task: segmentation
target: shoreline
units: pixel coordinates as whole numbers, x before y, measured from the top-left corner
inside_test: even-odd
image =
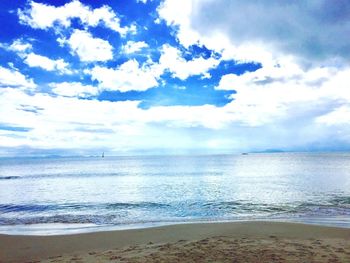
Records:
[[[346,218],[339,218],[335,221],[333,217],[319,217],[315,218],[311,217],[304,217],[297,220],[289,218],[275,218],[237,219],[227,219],[217,220],[203,219],[184,221],[160,221],[137,223],[128,223],[116,225],[96,225],[89,223],[73,223],[69,224],[63,223],[53,223],[13,225],[0,225],[0,235],[19,236],[60,236],[103,232],[120,231],[142,229],[171,226],[172,225],[194,224],[227,223],[262,222],[285,223],[290,223],[301,224],[325,227],[330,227],[350,229],[350,221]]]
[[[350,228],[333,227],[296,223],[261,221],[245,221],[243,222],[233,222],[189,223],[143,228],[63,235],[43,236],[13,235],[0,234],[0,262],[18,262],[40,260],[47,262],[58,262],[80,261],[95,261],[106,262],[123,258],[127,261],[142,262],[142,258],[149,262],[154,262],[157,258],[166,261],[173,261],[176,257],[184,262],[194,262],[199,259],[198,256],[211,257],[215,260],[215,250],[218,257],[222,254],[232,252],[232,256],[236,255],[239,263],[250,250],[250,255],[260,257],[267,256],[270,261],[271,254],[278,254],[281,258],[297,256],[299,258],[304,255],[309,259],[312,254],[317,262],[327,262],[326,259],[341,260],[338,262],[350,261]],[[246,258],[247,262],[254,262],[254,258],[250,261]],[[302,255],[297,254],[303,249]],[[231,250],[232,246],[238,249]],[[320,254],[323,258],[317,259]],[[215,245],[210,248],[208,244]],[[221,262],[226,262],[224,257]],[[195,248],[196,253],[191,252]],[[187,252],[187,256],[181,254]],[[246,244],[243,249],[242,244]],[[166,258],[170,256],[174,258]]]

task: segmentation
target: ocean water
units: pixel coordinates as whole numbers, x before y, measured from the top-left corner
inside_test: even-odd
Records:
[[[290,221],[350,227],[350,153],[345,153],[268,153],[264,154],[195,156],[106,157],[52,158],[0,158],[0,233],[19,234],[57,234],[129,228],[188,222],[219,221],[264,220]]]

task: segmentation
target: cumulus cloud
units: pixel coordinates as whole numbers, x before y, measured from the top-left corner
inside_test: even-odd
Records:
[[[178,38],[186,45],[212,37],[225,36],[236,47],[247,45],[257,45],[280,55],[290,54],[297,57],[305,63],[317,64],[324,63],[346,62],[349,60],[350,48],[348,35],[350,28],[348,17],[350,10],[350,3],[345,0],[341,0],[336,3],[331,3],[325,0],[304,2],[296,1],[287,4],[280,1],[271,0],[267,1],[230,1],[226,0],[184,1],[166,0],[158,10],[160,16],[170,25],[179,25]],[[181,5],[185,10],[178,18],[171,10],[181,9]]]
[[[112,90],[124,92],[133,90],[138,91],[143,91],[148,89],[154,87],[158,86],[157,75],[153,72],[151,67],[146,65],[142,66],[135,60],[129,60],[115,69],[98,66],[96,66],[91,70],[86,73],[90,74],[92,79],[98,81],[100,89],[108,90]]]
[[[98,90],[97,88],[90,85],[84,85],[78,82],[63,82],[59,83],[50,83],[49,86],[52,87],[52,92],[56,94],[61,96],[72,97],[87,97],[94,96],[98,94]]]
[[[350,105],[343,105],[330,112],[329,113],[324,115],[317,118],[316,117],[316,122],[323,124],[325,124],[330,126],[339,125],[350,124]],[[348,136],[349,138],[350,140],[350,136]]]
[[[345,0],[332,5],[326,1],[313,1],[306,3],[295,2],[287,4],[272,0],[267,3],[259,1],[228,1],[222,0],[188,1],[166,0],[158,7],[159,18],[172,27],[179,42],[186,47],[194,44],[201,45],[220,53],[223,60],[233,59],[238,62],[261,62],[262,68],[254,72],[247,72],[241,75],[231,74],[223,75],[216,89],[237,91],[231,96],[234,100],[224,107],[230,115],[230,120],[248,127],[258,127],[268,135],[273,134],[272,129],[277,127],[287,135],[293,127],[298,127],[300,133],[305,132],[305,141],[297,137],[299,144],[314,137],[320,139],[312,130],[319,130],[325,140],[332,133],[324,132],[326,122],[330,123],[331,116],[335,116],[336,122],[345,125],[339,129],[344,130],[348,119],[340,116],[346,113],[350,100],[345,87],[350,80],[348,58],[349,41],[346,37],[350,28],[346,15],[349,11],[349,5]],[[182,11],[179,17],[174,10]],[[272,127],[264,130],[263,127]]]
[[[14,68],[0,67],[0,122],[17,127],[26,127],[25,136],[13,138],[0,131],[0,147],[26,146],[40,148],[70,148],[73,138],[77,148],[97,148],[105,146],[120,150],[167,148],[226,149],[230,152],[234,151],[261,150],[268,148],[280,148],[288,150],[304,150],[315,145],[330,145],[330,138],[336,138],[338,145],[350,146],[350,121],[348,116],[350,111],[350,69],[347,64],[349,43],[346,38],[349,24],[347,20],[348,4],[342,0],[331,6],[325,1],[294,2],[286,4],[275,1],[263,2],[259,1],[163,0],[158,9],[158,22],[162,21],[172,28],[174,35],[183,47],[177,47],[166,44],[161,47],[158,61],[149,60],[142,63],[135,60],[129,60],[117,66],[92,64],[84,71],[97,83],[96,87],[78,82],[62,82],[49,84],[54,94],[27,94],[24,90],[36,88],[34,82]],[[222,60],[233,60],[237,62],[261,62],[259,70],[238,75],[233,72],[222,76],[215,89],[232,91],[232,101],[221,107],[213,105],[191,106],[154,106],[148,109],[140,108],[140,101],[109,102],[93,99],[100,91],[107,90],[124,92],[131,91],[143,91],[158,86],[164,72],[169,72],[172,77],[185,80],[192,76],[210,78],[209,70],[217,67]],[[108,41],[93,37],[88,27],[104,26],[125,35],[135,27],[121,28],[119,19],[113,22],[118,16],[107,6],[95,9],[85,6],[76,0],[63,6],[56,7],[30,1],[28,9],[18,11],[21,23],[42,29],[71,27],[72,20],[80,22],[84,29],[68,30],[72,33],[66,38],[59,38],[60,43],[69,47],[72,54],[77,55],[84,62],[104,62],[113,59],[113,48]],[[44,68],[58,70],[58,61],[32,53],[32,46],[24,41],[15,41],[8,49],[23,55],[26,63]],[[220,59],[197,57],[186,59],[180,50],[193,45],[204,46],[221,54]],[[145,42],[128,41],[122,49],[127,55],[148,47]],[[71,12],[73,6],[80,12]],[[47,16],[48,11],[52,12],[52,16]]]
[[[15,52],[20,58],[22,58],[24,63],[31,67],[38,67],[43,69],[47,71],[55,71],[61,74],[70,74],[73,72],[69,68],[69,64],[62,59],[52,59],[42,55],[36,54],[32,52],[33,47],[31,43],[27,42],[22,39],[15,39],[11,45],[5,44],[0,45],[5,49],[9,51]]]
[[[12,68],[11,69],[0,66],[0,87],[3,88],[10,87],[23,89],[28,90],[32,90],[36,88],[36,84],[32,81],[34,80],[28,78],[16,69]]]
[[[2,48],[6,50],[7,51],[15,52],[16,54],[22,58],[24,58],[33,48],[31,43],[27,42],[22,39],[17,39],[13,41],[12,44],[4,43],[0,43],[0,48]]]
[[[176,77],[182,80],[184,80],[191,76],[196,75],[201,75],[205,77],[209,77],[207,71],[211,69],[216,67],[220,62],[220,60],[211,57],[207,59],[202,58],[204,57],[194,58],[191,60],[187,61],[181,56],[181,52],[176,48],[169,45],[163,45],[161,51],[161,56],[159,60],[160,67],[164,70],[169,70],[173,75],[173,77]]]
[[[212,58],[205,59],[201,57],[187,61],[181,56],[181,52],[176,48],[168,45],[163,45],[161,51],[159,62],[154,62],[150,60],[141,65],[135,60],[130,60],[124,63],[117,68],[116,69],[97,66],[85,72],[91,75],[92,80],[97,80],[99,83],[99,88],[105,90],[117,90],[123,92],[132,90],[139,91],[143,91],[158,86],[158,80],[163,73],[167,70],[172,73],[173,77],[175,77],[184,80],[191,76],[200,75],[208,79],[211,75],[206,72],[220,63],[220,60],[210,57]]]
[[[177,37],[180,41],[181,44],[187,47],[193,44],[197,43],[200,37],[196,31],[191,28],[192,1],[180,0],[167,0],[163,1],[157,9],[160,19],[162,19],[166,22],[168,26],[173,26],[177,31]]]
[[[137,42],[133,41],[128,41],[122,48],[125,53],[128,54],[129,54],[141,51],[143,48],[147,48],[148,46],[148,44],[146,42],[142,41]]]
[[[283,61],[285,62],[270,68],[264,67],[254,72],[248,72],[242,75],[229,74],[222,76],[217,89],[230,90],[234,90],[237,92],[232,95],[233,101],[226,106],[239,114],[241,122],[251,126],[269,124],[273,125],[283,120],[293,120],[299,122],[300,126],[304,125],[303,121],[306,117],[311,124],[320,117],[331,112],[339,107],[350,104],[350,97],[347,91],[348,74],[350,73],[350,69],[325,68],[323,67],[313,68],[305,71],[297,64],[287,61]],[[286,122],[286,127],[291,123]]]
[[[349,60],[350,42],[348,36],[350,25],[348,15],[350,11],[350,2],[341,0],[334,3],[325,0],[317,1],[311,1],[306,3],[297,1],[286,4],[273,0],[263,3],[259,1],[248,2],[219,0],[221,1],[209,1],[203,5],[198,3],[194,11],[193,26],[201,32],[219,29],[225,31],[232,41],[234,43],[242,44],[246,42],[264,42],[283,54],[291,54],[299,57],[311,63],[326,61],[337,59]],[[205,16],[203,15],[203,11],[208,8],[212,11]],[[249,20],[243,18],[249,16]]]
[[[73,19],[77,19],[86,27],[95,27],[102,24],[105,27],[124,35],[129,31],[129,27],[122,27],[120,24],[120,18],[109,6],[105,5],[99,8],[93,9],[77,0],[74,0],[64,5],[58,7],[41,3],[30,1],[28,9],[18,10],[19,21],[23,24],[29,25],[33,28],[44,29],[52,28],[57,26],[66,28],[70,27]]]
[[[289,92],[292,101],[296,102],[293,107],[282,100],[278,105],[272,96],[270,108],[268,104],[259,104],[259,100],[245,96],[245,100],[234,101],[223,107],[217,107],[212,105],[194,106],[161,106],[144,109],[139,108],[139,101],[112,102],[93,100],[82,100],[77,98],[64,96],[53,97],[46,94],[38,93],[30,96],[17,89],[0,89],[0,123],[28,128],[26,134],[21,138],[12,139],[4,134],[0,134],[0,147],[29,146],[35,148],[63,148],[70,149],[72,139],[78,149],[95,149],[106,145],[120,152],[141,149],[187,149],[237,150],[279,147],[286,149],[300,149],[314,143],[321,143],[331,136],[335,136],[339,142],[350,143],[347,131],[350,127],[350,123],[339,122],[336,130],[334,124],[325,124],[326,118],[332,109],[328,104],[334,101],[334,115],[338,112],[347,113],[347,109],[338,108],[341,93],[348,97],[346,90],[340,87],[339,96],[326,101],[331,87],[342,80],[342,75],[350,72],[344,72],[324,85],[322,97],[314,98],[312,92],[306,95],[304,101],[294,101],[295,95],[304,94],[301,87],[299,90],[288,87],[279,93],[276,100],[279,101],[281,92]],[[24,110],[23,105],[27,108],[40,108],[40,112]],[[276,111],[275,107],[279,107],[280,111]],[[292,109],[295,114],[289,114]],[[278,91],[271,88],[271,92]],[[266,96],[271,95],[270,90]]]
[[[158,22],[161,20],[165,21],[168,26],[172,27],[175,32],[175,36],[182,45],[187,48],[192,45],[202,45],[221,54],[222,60],[234,60],[238,62],[259,62],[264,64],[277,63],[275,62],[270,62],[274,59],[275,55],[267,50],[265,47],[256,43],[244,43],[244,45],[234,45],[227,34],[224,32],[219,30],[202,33],[198,29],[193,27],[193,12],[197,5],[194,0],[164,0],[157,9],[159,17],[157,18]]]
[[[138,107],[139,101],[114,102],[91,100],[83,100],[61,96],[55,97],[40,93],[30,96],[16,89],[0,89],[0,109],[3,114],[0,115],[0,123],[6,123],[13,126],[29,127],[24,137],[13,139],[0,134],[0,147],[28,146],[35,148],[71,148],[74,139],[74,146],[81,149],[101,147],[103,145],[124,151],[128,150],[153,147],[157,148],[182,147],[190,147],[190,143],[197,142],[197,138],[189,139],[180,129],[202,126],[215,128],[219,126],[223,119],[215,117],[215,111],[219,109],[211,105],[192,107],[181,106],[171,107],[155,107],[149,110],[145,110]],[[40,108],[40,113],[24,110],[22,106]],[[168,141],[170,136],[172,140]]]
[[[288,82],[299,83],[302,78],[308,77],[310,82],[312,78],[317,79],[316,71],[309,71],[313,72],[312,76],[303,71],[301,67],[289,60],[280,60],[280,63],[276,65],[267,65],[255,71],[251,72],[246,72],[241,75],[237,75],[233,73],[228,74],[222,76],[218,86],[215,88],[221,90],[234,90],[238,92],[243,91],[246,86],[257,86],[262,88],[270,84],[276,84],[280,85]],[[321,79],[323,77],[329,77],[329,73],[326,69],[322,70],[319,69],[318,77]],[[327,73],[327,75],[323,75],[323,73]]]
[[[25,53],[32,50],[32,44],[24,41],[22,39],[18,39],[14,41],[13,42],[7,49],[11,51],[16,52],[22,54],[20,53]]]
[[[62,38],[58,39],[61,45],[67,44],[71,50],[72,54],[78,55],[81,61],[87,62],[102,61],[107,61],[113,58],[113,48],[108,41],[98,38],[94,38],[89,32],[82,30],[78,30],[76,29],[71,35],[69,39],[64,39]]]
[[[64,74],[68,74],[73,73],[68,68],[69,65],[62,59],[54,60],[44,56],[33,53],[31,53],[27,55],[24,61],[28,66],[33,67],[38,67],[48,71],[56,71],[59,73]]]

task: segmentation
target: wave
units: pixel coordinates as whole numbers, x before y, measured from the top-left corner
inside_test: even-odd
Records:
[[[54,223],[71,224],[97,224],[95,225],[111,223],[114,219],[118,217],[117,215],[108,217],[97,215],[78,215],[67,214],[63,215],[41,216],[30,217],[12,218],[0,217],[0,225],[18,225],[41,224],[50,224]]]
[[[331,203],[335,205],[350,205],[350,196],[339,196],[341,197],[336,197],[330,200]]]
[[[210,220],[231,219],[244,218],[255,219],[260,217],[269,218],[275,218],[328,217],[341,216],[350,217],[350,196],[338,196],[325,201],[323,203],[309,202],[281,204],[255,203],[242,200],[235,201],[179,202],[164,203],[150,202],[120,202],[98,203],[72,203],[50,204],[0,204],[0,225],[34,224],[53,223],[63,223],[67,224],[82,223],[90,223],[98,225],[105,224],[125,224],[126,222],[137,221],[136,223],[154,222],[163,220],[172,221],[181,219],[181,221],[206,219]]]
[[[161,203],[147,202],[140,202],[136,203],[114,203],[105,205],[106,208],[111,209],[126,209],[131,208],[129,209],[136,208],[166,208],[170,207],[170,205]]]
[[[208,202],[202,205],[207,209],[222,210],[240,211],[253,212],[278,212],[289,211],[290,209],[291,208],[285,205],[279,205],[259,203],[255,203],[240,201],[225,201],[223,202]]]
[[[95,211],[98,210],[117,210],[140,209],[164,209],[175,210],[180,208],[181,210],[187,209],[189,212],[193,210],[202,210],[234,212],[261,212],[274,213],[287,212],[292,213],[330,209],[342,209],[350,211],[350,197],[344,196],[346,197],[338,197],[321,203],[305,202],[301,203],[277,204],[257,203],[242,201],[221,201],[217,202],[213,201],[209,202],[174,202],[166,204],[167,203],[147,202],[125,202],[103,203],[76,203],[46,204],[0,204],[0,213],[23,212],[34,212],[57,211],[64,210],[68,211],[91,210]]]
[[[133,202],[129,203],[74,203],[52,204],[0,204],[0,213],[23,212],[41,212],[66,210],[66,211],[89,210],[89,211],[94,210],[112,210],[131,209],[135,209],[139,208],[144,209],[149,209],[169,207],[169,205],[160,203],[150,202]]]

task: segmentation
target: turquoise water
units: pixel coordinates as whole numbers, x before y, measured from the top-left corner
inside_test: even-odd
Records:
[[[350,227],[350,153],[315,154],[291,153],[195,156],[104,157],[64,158],[0,158],[0,233],[39,234],[70,233],[109,229],[128,228],[175,223],[205,221],[270,220],[303,222]]]

